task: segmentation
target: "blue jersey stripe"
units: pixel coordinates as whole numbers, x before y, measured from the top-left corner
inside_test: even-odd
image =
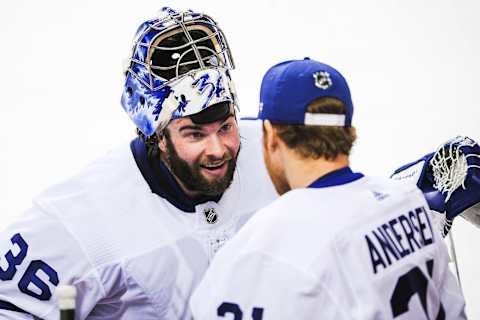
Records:
[[[6,310],[19,312],[23,313],[27,313],[27,314],[29,313],[24,310],[9,302],[0,300],[0,309],[2,309]]]
[[[349,167],[345,167],[330,172],[319,178],[309,185],[308,188],[322,188],[336,186],[346,184],[357,180],[365,176],[361,173],[354,173]]]

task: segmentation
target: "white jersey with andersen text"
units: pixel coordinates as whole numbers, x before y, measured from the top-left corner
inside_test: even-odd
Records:
[[[323,319],[465,319],[463,297],[448,267],[448,253],[440,235],[432,225],[427,213],[427,204],[421,192],[415,186],[405,185],[390,180],[365,177],[353,182],[326,188],[309,188],[290,191],[259,212],[220,250],[191,299],[192,312],[196,320],[229,319],[244,320]]]

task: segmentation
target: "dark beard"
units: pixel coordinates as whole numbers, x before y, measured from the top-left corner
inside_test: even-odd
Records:
[[[231,184],[236,166],[237,157],[240,150],[240,148],[236,155],[226,162],[227,166],[226,174],[220,179],[209,181],[203,176],[200,170],[201,168],[199,163],[197,162],[192,165],[190,165],[178,155],[172,142],[169,136],[165,134],[167,152],[163,158],[164,158],[172,173],[180,180],[184,187],[193,192],[197,192],[201,195],[208,196],[217,196],[222,194]],[[215,161],[219,159],[208,159],[211,161]],[[226,154],[223,158],[229,158]]]

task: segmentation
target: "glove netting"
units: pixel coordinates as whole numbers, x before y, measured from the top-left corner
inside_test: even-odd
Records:
[[[460,187],[465,188],[465,179],[467,176],[468,169],[476,167],[476,168],[480,168],[480,166],[474,165],[469,165],[467,161],[467,157],[480,157],[480,155],[474,154],[465,155],[462,151],[462,147],[473,147],[477,143],[468,137],[458,136],[440,147],[435,153],[430,161],[430,167],[431,167],[434,179],[434,187],[441,192],[447,194],[445,202],[449,200],[453,192]]]

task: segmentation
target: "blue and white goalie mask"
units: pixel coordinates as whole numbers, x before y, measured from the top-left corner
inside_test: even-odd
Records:
[[[169,8],[162,8],[159,17],[142,23],[137,31],[133,44],[132,52],[125,71],[126,79],[121,101],[122,106],[140,131],[147,137],[151,136],[155,131],[164,129],[171,120],[195,114],[210,106],[223,102],[229,102],[237,108],[236,94],[230,74],[230,70],[234,68],[233,60],[224,34],[209,16],[191,11],[177,12]]]

